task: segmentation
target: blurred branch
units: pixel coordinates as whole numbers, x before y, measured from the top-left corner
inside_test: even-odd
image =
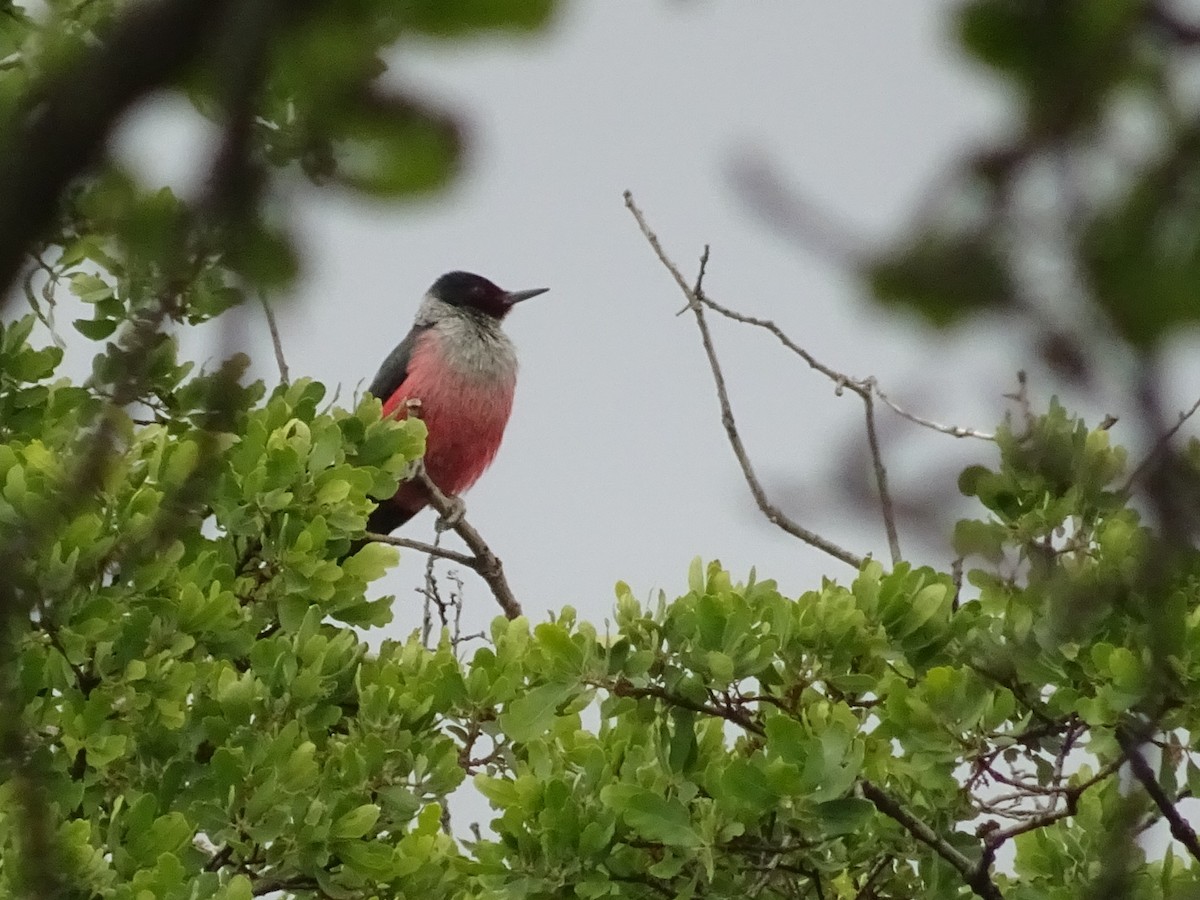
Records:
[[[1129,475],[1122,489],[1124,491],[1128,491],[1138,479],[1142,477],[1150,466],[1160,459],[1163,452],[1173,437],[1182,427],[1200,408],[1200,398],[1187,410],[1179,413],[1177,420],[1172,426],[1161,433],[1152,448]]]
[[[753,212],[778,233],[843,270],[856,270],[866,258],[868,243],[855,234],[852,228],[826,211],[785,182],[778,168],[759,155],[747,154],[733,160],[729,167],[729,176],[734,188]]]
[[[105,143],[121,114],[141,96],[175,78],[203,51],[232,4],[218,0],[167,0],[136,4],[114,22],[106,36],[57,73],[34,86],[21,121],[9,125],[0,158],[0,285],[10,287],[29,249],[57,215],[59,198],[69,182],[101,157]],[[118,372],[108,387],[93,386],[108,402],[64,466],[66,474],[50,502],[5,533],[0,555],[0,632],[19,642],[21,631],[13,626],[29,616],[34,603],[45,605],[37,584],[20,575],[54,537],[56,527],[93,503],[121,440],[123,409],[142,397],[152,373],[152,351],[163,338],[162,325],[176,310],[176,295],[185,288],[207,235],[191,240],[198,230],[180,230],[165,266],[166,275],[150,306],[135,313],[109,348]],[[23,728],[23,713],[15,692],[6,685],[0,692],[0,756],[12,772],[26,845],[28,894],[35,897],[59,896],[65,889],[45,793],[45,778]],[[221,71],[229,78],[225,138],[198,207],[200,222],[213,226],[242,216],[258,196],[247,188],[249,120],[263,76],[271,15],[266,15],[254,37],[253,57]],[[168,541],[196,500],[214,442],[203,442],[199,459],[183,485],[163,505],[154,541]],[[273,2],[242,5],[243,16],[228,20],[245,42],[246,10],[274,8]],[[216,377],[208,406],[221,417],[220,379]],[[51,619],[53,611],[42,608],[41,615]]]
[[[227,0],[157,0],[129,5],[113,24],[103,41],[82,52],[68,65],[33,86],[30,99],[18,121],[8,123],[0,153],[0,296],[7,299],[30,246],[46,230],[58,211],[59,199],[69,182],[97,161],[120,116],[143,96],[175,79],[200,55],[232,3]]]
[[[1182,816],[1172,800],[1162,788],[1150,766],[1140,750],[1140,741],[1123,728],[1116,728],[1115,736],[1129,762],[1132,774],[1142,785],[1169,824],[1171,835],[1185,847],[1195,860],[1200,861],[1200,842],[1194,829]]]
[[[1146,13],[1148,20],[1171,38],[1175,43],[1186,46],[1200,45],[1200,24],[1185,21],[1168,9],[1166,4],[1162,2],[1152,2],[1147,5]]]
[[[721,412],[721,420],[732,448],[748,485],[760,510],[770,522],[797,538],[856,568],[860,568],[864,559],[798,524],[771,502],[758,479],[736,426],[723,374],[704,314],[704,304],[701,299],[704,270],[708,255],[707,247],[701,261],[701,268],[695,287],[689,286],[676,265],[667,257],[656,235],[650,229],[641,211],[636,205],[631,192],[625,191],[624,196],[625,204],[632,214],[655,254],[673,277],[688,301],[688,307],[694,313],[713,376]]]

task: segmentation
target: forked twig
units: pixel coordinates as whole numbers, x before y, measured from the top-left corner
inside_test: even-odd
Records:
[[[845,549],[797,523],[771,502],[755,472],[736,425],[723,373],[704,314],[704,305],[699,298],[703,288],[702,281],[708,254],[707,249],[701,260],[701,269],[695,288],[689,285],[677,267],[666,255],[657,237],[649,227],[641,211],[635,204],[631,192],[624,193],[625,205],[629,209],[654,252],[673,277],[688,301],[688,306],[695,316],[714,381],[721,412],[721,421],[748,486],[760,510],[768,520],[786,532],[844,562],[858,569],[864,562],[864,558]]]

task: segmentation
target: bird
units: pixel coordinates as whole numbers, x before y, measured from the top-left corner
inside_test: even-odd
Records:
[[[445,494],[455,498],[474,484],[496,457],[512,409],[518,366],[515,346],[500,325],[516,304],[548,292],[548,287],[508,292],[482,276],[455,270],[439,277],[423,296],[411,329],[384,361],[367,390],[382,402],[382,415],[405,419],[414,404],[428,431],[423,465],[428,478]],[[429,503],[428,492],[420,480],[403,481],[395,495],[381,500],[368,518],[366,531],[388,534],[411,519]]]

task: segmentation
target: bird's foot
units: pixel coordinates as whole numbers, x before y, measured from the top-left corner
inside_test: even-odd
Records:
[[[436,531],[442,532],[454,528],[464,517],[466,510],[465,503],[459,498],[454,495],[447,498],[447,509],[444,515],[440,516],[435,524]]]

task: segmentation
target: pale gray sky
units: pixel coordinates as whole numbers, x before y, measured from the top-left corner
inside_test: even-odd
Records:
[[[279,316],[291,371],[354,392],[407,331],[420,294],[444,270],[473,269],[509,288],[549,286],[552,292],[520,308],[507,323],[523,359],[515,412],[496,464],[466,497],[469,517],[503,558],[514,588],[532,618],[568,603],[599,623],[611,608],[613,582],[625,579],[639,595],[681,593],[692,557],[719,558],[739,577],[753,566],[794,594],[819,586],[822,575],[848,578],[850,569],[774,529],[756,512],[723,434],[707,366],[691,318],[674,316],[683,300],[622,205],[622,191],[630,188],[675,260],[692,273],[704,242],[713,245],[707,285],[712,296],[747,313],[772,318],[826,364],[857,376],[876,375],[892,395],[926,416],[991,430],[1028,352],[1024,342],[993,323],[948,336],[874,307],[854,278],[782,238],[753,215],[730,182],[731,164],[751,154],[768,159],[809,196],[875,239],[899,229],[964,147],[1001,127],[1008,107],[994,83],[953,49],[945,2],[876,3],[660,3],[567,2],[551,31],[531,38],[403,44],[393,56],[391,77],[460,113],[470,128],[467,172],[449,193],[402,205],[372,203],[352,195],[296,187],[297,218],[307,277]],[[762,478],[793,518],[857,552],[887,552],[879,516],[854,506],[838,489],[845,458],[863,443],[860,403],[802,366],[764,334],[716,322],[716,334],[742,432]],[[990,451],[883,418],[885,447],[896,488],[930,494],[952,522],[956,467]],[[127,128],[122,150],[151,172],[185,186],[206,132],[171,109],[153,108]],[[395,635],[415,626],[423,560],[408,554],[379,587],[397,595]],[[246,314],[245,340],[263,378],[276,381],[266,328],[253,308]],[[466,573],[471,628],[497,613],[485,586]],[[913,559],[945,566],[951,557],[943,545],[901,534]],[[433,533],[428,512],[404,530],[417,538]]]
[[[990,427],[999,408],[997,372],[1007,389],[1017,364],[1001,347],[978,347],[967,356],[981,378],[947,381],[939,337],[874,310],[852,280],[777,237],[747,210],[729,183],[729,164],[747,152],[767,155],[815,198],[875,235],[898,225],[963,141],[994,127],[1004,107],[946,41],[943,3],[760,4],[591,2],[566,4],[553,32],[529,40],[404,46],[393,59],[396,76],[465,113],[472,127],[469,172],[449,195],[402,207],[371,207],[349,197],[307,206],[302,220],[313,277],[282,322],[292,370],[349,386],[365,378],[407,329],[417,297],[442,270],[467,267],[510,287],[550,286],[552,292],[514,313],[508,325],[523,358],[515,412],[497,464],[467,496],[469,516],[502,556],[516,591],[531,616],[570,603],[595,622],[608,615],[614,580],[626,579],[638,593],[681,591],[691,557],[720,558],[738,574],[754,566],[796,593],[849,570],[769,526],[754,509],[719,424],[711,382],[692,320],[674,315],[683,300],[622,205],[622,190],[631,189],[672,255],[691,272],[704,242],[713,245],[708,286],[714,296],[745,311],[775,319],[825,362],[857,375],[874,374],[927,413]],[[829,383],[798,366],[766,336],[721,326],[717,332],[742,430],[761,472],[797,519],[860,552],[886,550],[878,520],[838,511],[846,503],[829,484],[849,443],[861,440],[861,411],[854,397],[835,398]],[[400,611],[420,580],[421,560],[412,558],[386,580],[399,599],[398,628],[414,621]],[[484,586],[467,578],[470,610],[494,614]],[[919,464],[908,443],[892,452],[899,479],[904,455]],[[415,536],[432,532],[429,513],[408,527]]]

